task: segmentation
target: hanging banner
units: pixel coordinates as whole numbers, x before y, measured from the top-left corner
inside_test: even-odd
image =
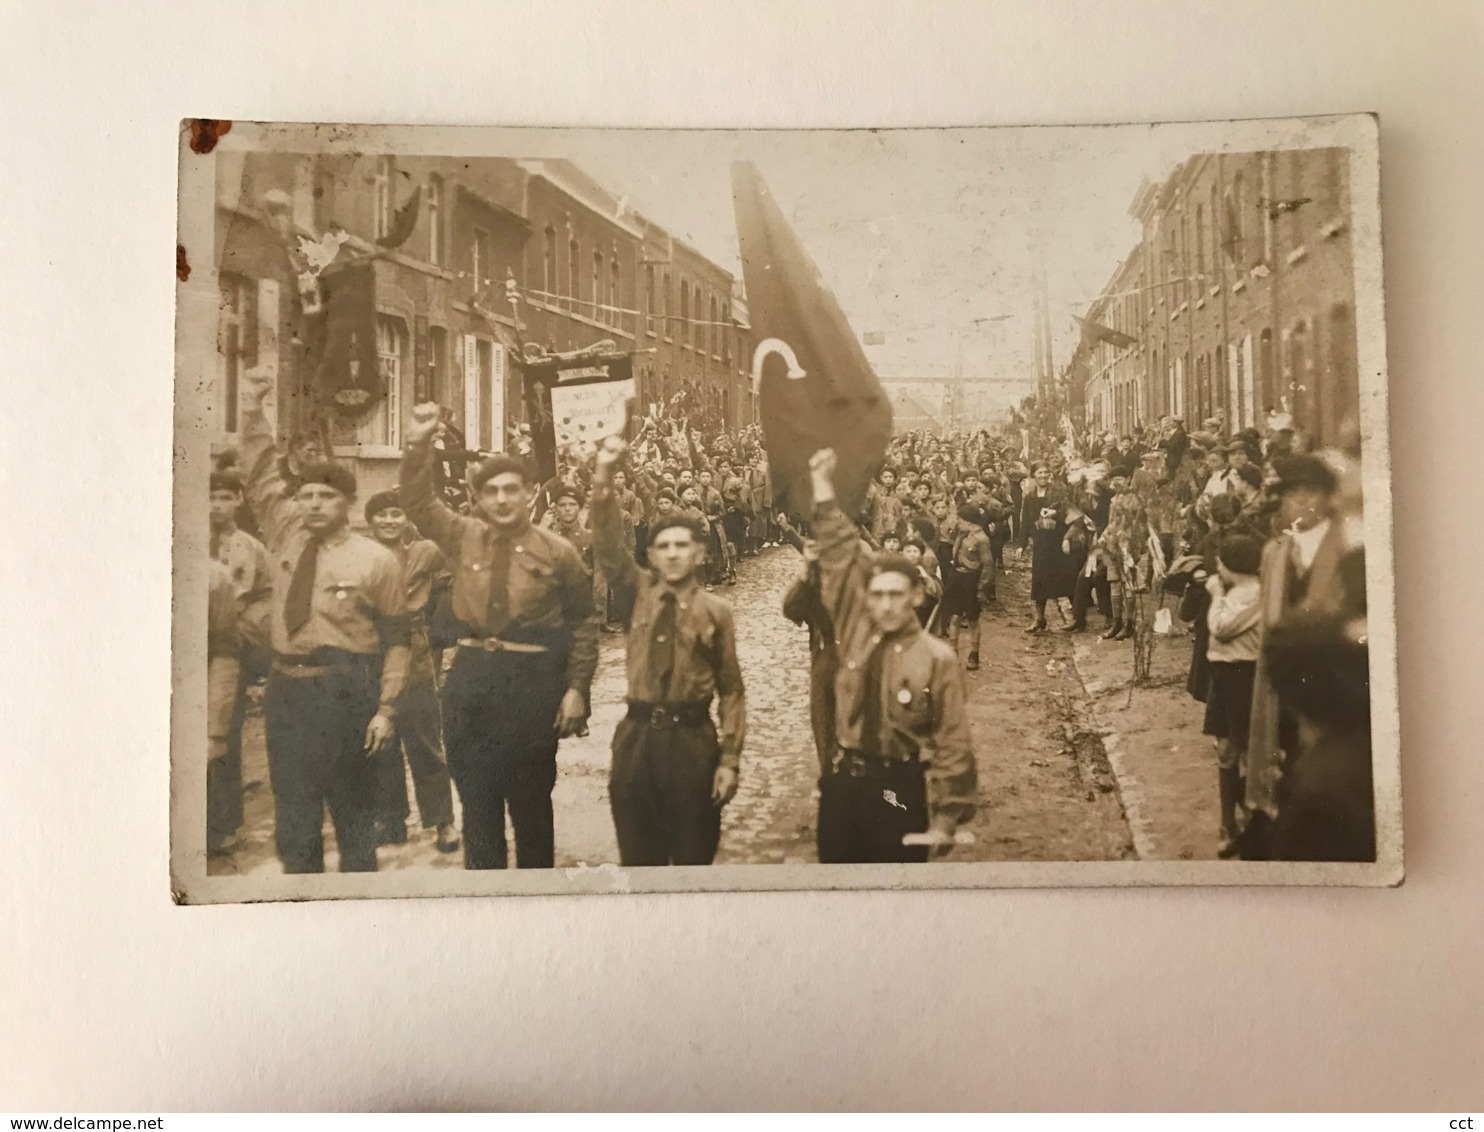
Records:
[[[314,384],[322,402],[341,418],[347,420],[365,420],[385,397],[386,390],[379,373],[375,313],[375,277],[371,264],[361,264],[321,275],[320,280],[327,302],[324,351],[317,366]]]
[[[578,385],[556,385],[551,390],[553,425],[557,450],[585,458],[593,453],[605,438],[622,433],[626,425],[627,403],[635,394],[634,380],[630,378],[618,381],[595,382]]]
[[[480,450],[482,439],[480,432],[480,410],[481,406],[477,340],[476,335],[466,334],[463,338],[463,376],[464,430],[466,447],[471,450]]]
[[[507,450],[506,392],[507,372],[507,355],[502,343],[494,342],[491,351],[491,371],[487,393],[489,407],[490,433],[485,451],[503,452]]]

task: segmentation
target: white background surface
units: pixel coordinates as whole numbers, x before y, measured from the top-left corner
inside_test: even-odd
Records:
[[[3,188],[0,222],[0,460],[4,755],[0,762],[0,1109],[624,1107],[1453,1108],[1484,1107],[1484,778],[1477,500],[1484,222],[1484,16],[1469,3],[984,3],[480,4],[477,3],[9,4],[0,15]],[[1084,123],[1350,112],[1381,113],[1408,882],[1397,891],[1041,891],[564,898],[173,908],[166,883],[170,469],[176,125],[182,116],[522,125],[879,125]]]

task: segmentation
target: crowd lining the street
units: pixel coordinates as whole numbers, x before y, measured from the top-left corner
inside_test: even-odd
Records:
[[[445,853],[463,846],[466,868],[505,868],[508,812],[520,868],[553,864],[551,793],[559,738],[585,731],[599,632],[627,633],[628,714],[615,736],[609,796],[623,865],[710,864],[742,764],[746,710],[730,607],[721,597],[746,559],[787,541],[803,553],[799,578],[783,599],[783,613],[811,631],[810,715],[820,764],[819,859],[824,862],[923,860],[946,852],[978,803],[962,673],[980,668],[980,617],[999,610],[998,580],[1008,564],[1029,563],[1033,634],[1085,631],[1096,607],[1106,641],[1132,641],[1134,680],[1154,635],[1176,617],[1192,625],[1188,687],[1213,743],[1222,815],[1218,855],[1319,861],[1374,859],[1358,442],[1314,454],[1285,417],[1233,435],[1212,419],[1192,433],[1176,418],[1127,437],[1044,430],[950,435],[916,432],[895,438],[858,514],[846,515],[835,497],[833,452],[811,459],[811,513],[778,513],[760,428],[707,431],[672,409],[641,419],[628,444],[613,439],[587,458],[563,453],[556,476],[536,482],[526,433],[513,433],[508,456],[470,453],[437,405],[413,409],[399,490],[371,496],[362,509],[369,537],[348,531],[355,479],[306,434],[277,452],[260,410],[246,413],[243,450],[224,459],[211,478],[208,852],[229,858],[242,817],[241,727],[251,701],[263,701],[279,856],[287,872],[322,871],[321,821],[328,806],[343,870],[375,870],[377,847],[407,840],[406,758],[422,823]]]

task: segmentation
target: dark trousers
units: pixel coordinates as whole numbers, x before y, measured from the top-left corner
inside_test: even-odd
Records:
[[[720,745],[712,722],[657,727],[627,718],[618,722],[613,741],[609,791],[621,863],[625,867],[712,864],[719,843],[721,810],[711,799],[713,778],[720,759]]]
[[[319,676],[290,676],[274,671],[269,679],[264,706],[270,777],[275,799],[275,842],[286,873],[316,873],[324,870],[322,832],[324,808],[327,804],[334,825],[342,872],[377,870],[374,822],[374,772],[364,748],[366,727],[379,706],[380,657],[367,657],[366,663]]]
[[[1083,624],[1094,600],[1100,613],[1106,618],[1112,618],[1111,588],[1105,570],[1101,566],[1091,578],[1080,573],[1077,578],[1072,601],[1072,609],[1074,624]]]
[[[855,775],[844,769],[826,771],[821,780],[817,838],[818,858],[821,863],[860,863],[925,862],[928,857],[928,846],[904,846],[901,841],[903,834],[927,831],[928,816],[924,770],[920,762],[874,763],[865,774]]]
[[[557,734],[554,721],[565,690],[565,656],[559,653],[525,654],[459,649],[444,685],[443,721],[449,764],[462,804],[465,869],[502,869],[508,866],[505,819],[507,805],[515,836],[517,868],[553,868],[554,834],[551,794],[556,778]]]
[[[441,714],[436,688],[431,680],[418,680],[407,687],[396,706],[396,740],[374,757],[377,816],[385,821],[405,823],[410,813],[404,765],[410,766],[421,824],[425,828],[433,828],[454,821],[450,775],[443,751]]]

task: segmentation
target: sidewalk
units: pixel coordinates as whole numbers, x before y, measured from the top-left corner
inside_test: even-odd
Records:
[[[1095,628],[1075,637],[1074,662],[1086,692],[1090,722],[1100,735],[1117,780],[1138,856],[1147,860],[1215,859],[1219,822],[1216,764],[1211,740],[1200,733],[1204,708],[1184,690],[1192,640],[1177,621],[1178,636],[1155,636],[1150,684],[1130,690],[1133,664],[1133,643],[1100,640],[1099,618],[1092,617]]]

